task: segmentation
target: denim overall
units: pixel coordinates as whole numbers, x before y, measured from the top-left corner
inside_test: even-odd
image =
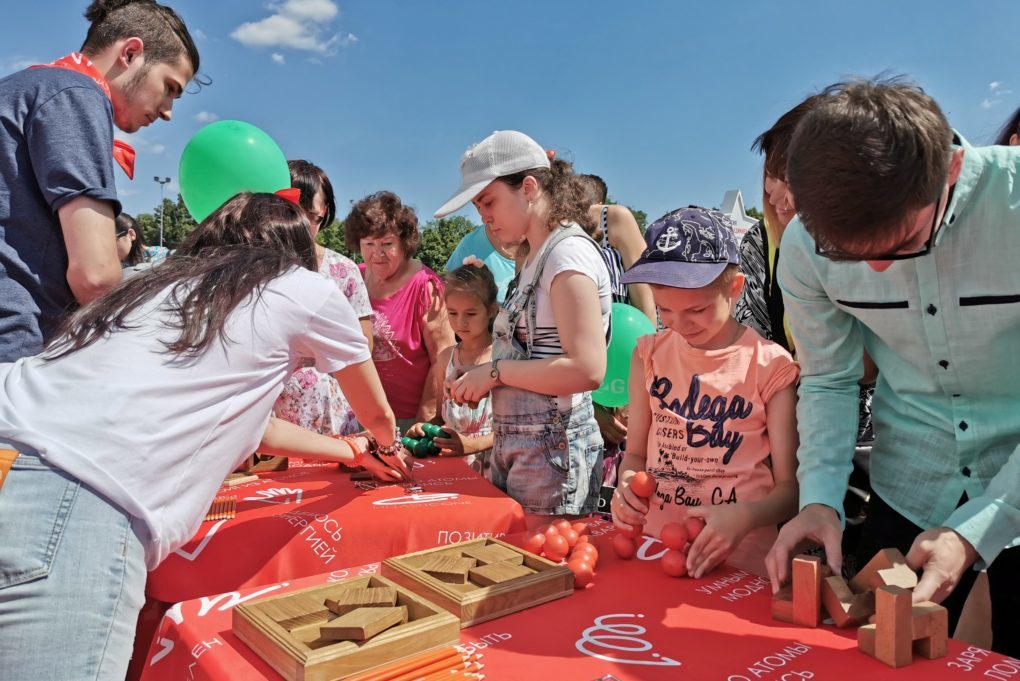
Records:
[[[590,393],[586,393],[576,406],[561,412],[556,397],[508,386],[497,386],[491,392],[494,440],[489,474],[492,482],[521,504],[527,513],[546,515],[575,515],[592,513],[597,510],[602,472],[603,441],[594,417]],[[539,254],[533,280],[521,289],[510,290],[494,323],[492,359],[527,360],[531,358],[536,320],[536,287],[549,255],[557,244],[567,237],[582,236],[594,249],[599,247],[576,225],[553,231]],[[526,315],[526,344],[523,348],[513,334],[522,315]]]

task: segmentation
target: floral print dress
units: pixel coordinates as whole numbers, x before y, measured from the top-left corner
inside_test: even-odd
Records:
[[[359,428],[355,417],[335,378],[330,374],[320,373],[312,366],[304,366],[295,371],[287,381],[283,391],[274,405],[274,414],[278,417],[312,431],[327,435],[344,435],[356,432]],[[334,251],[326,249],[319,268],[319,272],[334,281],[348,300],[359,318],[372,317],[372,309],[365,284],[357,265],[350,259]]]

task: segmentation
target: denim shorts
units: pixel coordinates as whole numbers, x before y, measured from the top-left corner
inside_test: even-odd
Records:
[[[0,679],[124,679],[131,653],[138,612],[143,604],[146,574],[143,545],[132,529],[131,517],[76,479],[47,464],[32,449],[0,442],[0,446],[20,451],[0,493]]]
[[[526,513],[541,515],[577,515],[593,513],[597,510],[601,483],[603,443],[598,426],[594,418],[590,398],[586,397],[584,402],[564,413],[554,408],[546,413],[523,413],[498,415],[494,409],[493,423],[494,439],[489,476],[492,482],[521,504]],[[528,397],[544,398],[549,404],[555,402],[547,397],[529,393]]]

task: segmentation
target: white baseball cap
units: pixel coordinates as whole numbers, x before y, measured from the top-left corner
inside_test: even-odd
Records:
[[[535,168],[549,168],[551,164],[546,151],[537,143],[525,134],[515,131],[496,131],[480,142],[470,147],[463,155],[460,164],[462,177],[460,186],[456,193],[434,213],[434,217],[441,218],[457,211],[476,196],[495,179]]]

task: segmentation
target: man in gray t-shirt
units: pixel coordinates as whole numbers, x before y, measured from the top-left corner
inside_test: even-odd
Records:
[[[133,173],[133,150],[113,140],[113,126],[130,133],[159,119],[170,120],[174,99],[181,94],[199,66],[198,53],[185,25],[171,9],[153,2],[92,3],[84,14],[91,24],[81,51],[44,66],[30,68],[0,79],[0,363],[39,353],[70,309],[93,300],[121,280],[121,267],[116,253],[114,218],[120,211],[114,180],[114,163]]]

